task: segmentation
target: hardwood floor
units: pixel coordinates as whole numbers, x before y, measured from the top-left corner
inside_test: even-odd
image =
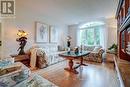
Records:
[[[67,65],[67,61],[62,61],[64,62],[61,62],[57,64],[50,66],[47,68],[34,71],[32,72],[40,74],[42,76],[55,84],[60,87],[120,87],[119,85],[119,81],[118,81],[116,73],[114,69],[114,65],[113,63],[108,61],[105,63],[100,64],[100,63],[87,62],[88,66],[83,66],[77,69],[77,70],[79,73],[80,74],[76,74],[70,73],[64,70],[64,69]]]

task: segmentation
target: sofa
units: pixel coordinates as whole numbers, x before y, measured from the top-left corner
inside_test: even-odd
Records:
[[[84,57],[84,60],[96,62],[101,63],[103,62],[103,57],[102,56],[105,51],[104,50],[102,47],[103,46],[84,46],[83,50],[86,51],[90,51],[90,54]]]
[[[3,72],[0,72],[0,87],[59,87],[57,86],[44,78],[37,74],[35,74],[31,73],[30,69],[23,64],[19,62],[15,62],[15,64],[12,60],[11,62],[10,59],[11,58],[7,59],[0,60],[0,70]]]
[[[63,51],[58,51],[58,45],[54,44],[47,44],[45,45],[36,45],[29,49],[28,53],[31,59],[32,57],[36,52],[36,67],[41,68],[47,67],[48,66],[59,62],[65,60],[63,58],[59,57],[59,55],[57,54],[65,52]],[[35,53],[34,51],[35,48]]]

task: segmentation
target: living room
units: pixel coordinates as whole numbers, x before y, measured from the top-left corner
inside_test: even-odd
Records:
[[[28,0],[10,0],[14,2],[11,2],[8,0],[2,0],[1,3],[0,31],[0,80],[0,87],[129,87],[129,77],[124,82],[123,78],[128,76],[122,76],[118,62],[115,60],[120,58],[124,60],[129,66],[129,55],[123,59],[123,53],[119,50],[123,47],[120,47],[121,44],[119,44],[122,39],[119,34],[118,12],[119,6],[121,6],[122,0],[88,0],[40,0],[36,1]],[[5,14],[3,12],[11,12],[12,8],[8,10],[3,9],[5,5],[9,5],[7,4],[12,4],[8,7],[13,6],[13,13]],[[15,74],[25,72],[21,70],[24,70],[28,72],[28,76],[24,75],[24,77],[19,76],[11,77]],[[125,47],[129,46],[129,42],[130,42],[130,38],[128,38],[126,42],[128,42]],[[128,32],[125,37],[130,36],[130,33]],[[124,3],[127,4],[129,0],[124,1]],[[129,70],[128,66],[126,70]],[[15,78],[16,82],[13,82]],[[21,85],[24,84],[25,86]],[[9,62],[9,64],[6,63]]]

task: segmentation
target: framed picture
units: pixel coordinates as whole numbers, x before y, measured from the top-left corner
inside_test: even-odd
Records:
[[[45,43],[49,42],[49,29],[47,24],[39,22],[36,22],[36,42],[47,42]]]
[[[50,26],[50,43],[57,43],[58,39],[58,32],[55,26]]]

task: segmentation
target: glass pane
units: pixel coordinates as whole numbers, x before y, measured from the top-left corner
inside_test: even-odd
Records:
[[[86,36],[86,30],[80,30],[80,44],[86,44],[86,39],[87,41]]]
[[[95,28],[88,28],[81,30],[80,31],[80,44],[89,45],[100,45],[100,29],[97,27],[93,27]]]
[[[95,39],[96,43],[95,41],[96,45],[100,45],[100,31],[97,27],[95,30]]]
[[[90,28],[92,29],[87,29],[87,44],[90,45],[94,45],[94,29]]]

